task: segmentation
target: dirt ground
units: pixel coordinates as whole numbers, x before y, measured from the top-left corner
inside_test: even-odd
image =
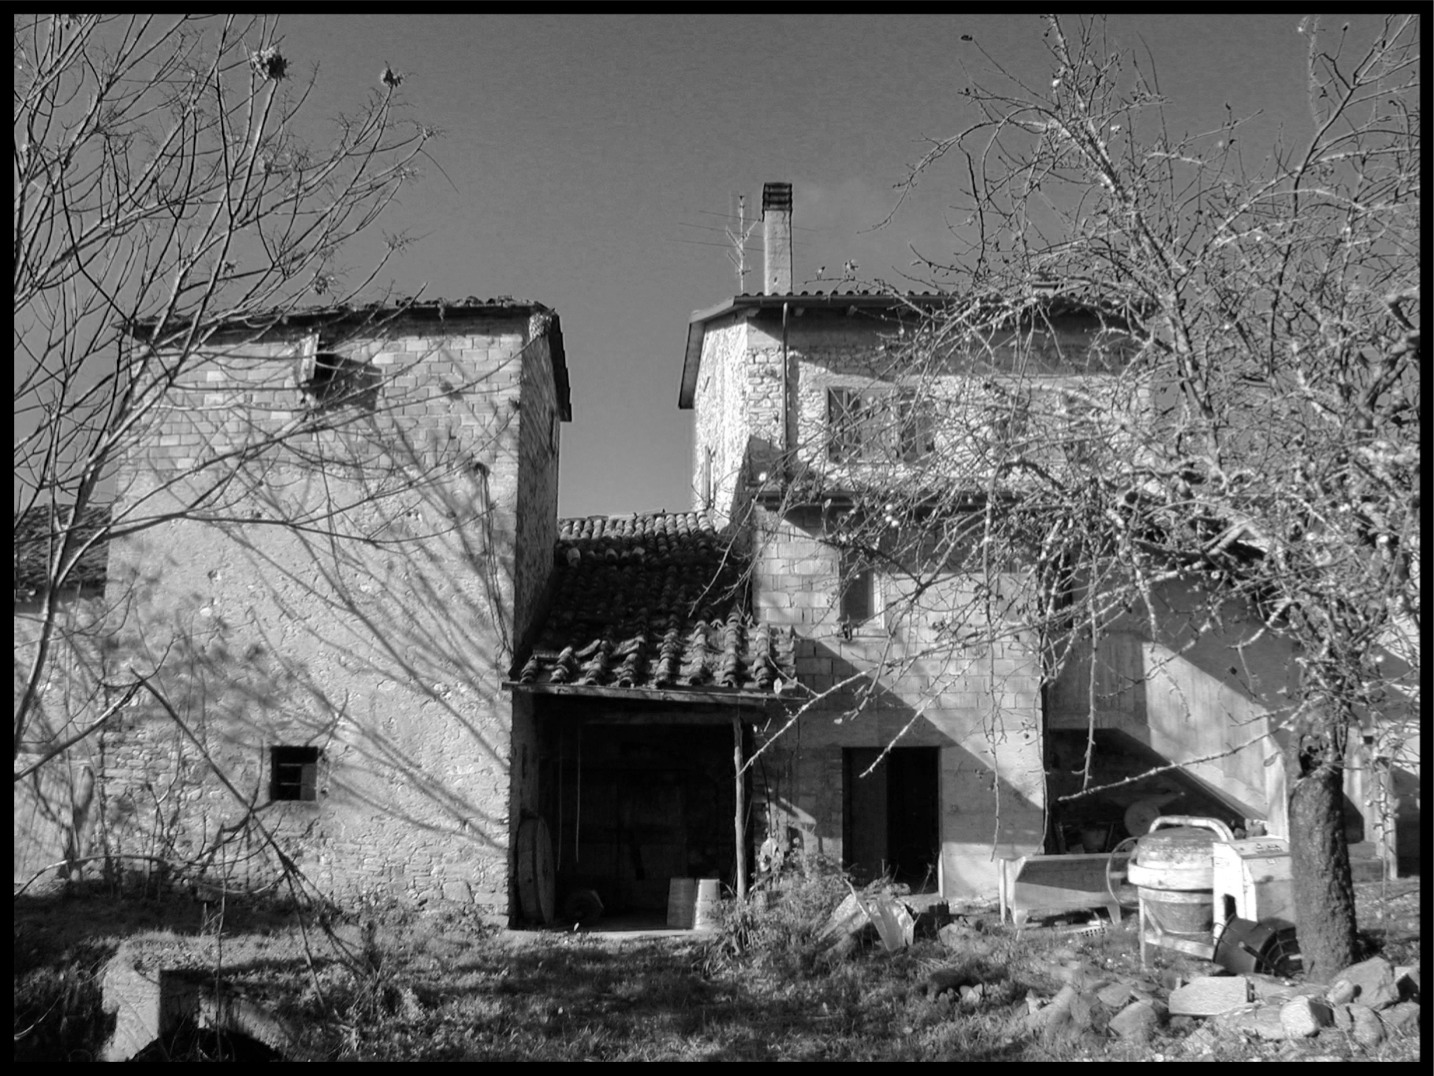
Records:
[[[316,1050],[337,1057],[411,1060],[755,1059],[858,1060],[1139,1060],[1140,1051],[1090,1038],[1052,1048],[1018,1040],[1005,1009],[964,1014],[921,997],[921,983],[956,956],[933,939],[900,954],[861,953],[838,967],[777,963],[723,944],[725,938],[664,930],[560,929],[497,932],[457,919],[421,915],[390,915],[333,922],[326,931],[293,912],[270,906],[216,908],[181,899],[121,900],[97,893],[18,898],[14,904],[16,1060],[89,1060],[114,1026],[99,1006],[99,975],[122,944],[158,945],[200,971],[222,963],[225,980],[313,1031]],[[1016,934],[991,913],[979,916],[984,963],[1002,978],[1003,1004],[1016,1013],[1023,997],[1059,988],[1042,976],[1072,946],[1056,927]],[[1360,931],[1366,949],[1400,965],[1419,964],[1422,923],[1419,879],[1357,885]],[[1097,946],[1078,955],[1104,967],[1140,970],[1129,919]],[[1214,968],[1161,957],[1167,975],[1209,974]],[[1217,1060],[1296,1059],[1265,1050],[1212,1055]],[[1364,1059],[1407,1060],[1418,1057],[1418,1037],[1395,1052]],[[1349,1049],[1329,1059],[1358,1059]]]

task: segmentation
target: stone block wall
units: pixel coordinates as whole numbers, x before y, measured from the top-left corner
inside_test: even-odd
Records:
[[[704,338],[700,377],[695,396],[695,442],[693,479],[694,509],[711,511],[719,526],[732,518],[746,487],[746,458],[750,427],[746,410],[747,380],[747,320],[735,317],[707,328]]]
[[[936,586],[920,602],[910,603],[895,579],[878,580],[885,612],[846,635],[838,622],[838,563],[836,550],[822,543],[818,513],[779,515],[759,510],[753,595],[759,617],[797,630],[796,667],[803,685],[826,696],[767,748],[765,814],[800,839],[806,849],[842,859],[848,777],[844,772],[842,750],[893,746],[938,748],[943,890],[952,897],[994,893],[998,875],[995,856],[1020,856],[1040,849],[1044,810],[1039,668],[1029,640],[1012,630],[1004,640],[969,650],[937,647],[934,621],[953,604],[968,600],[961,580],[953,577],[945,594]]]
[[[1063,449],[1080,450],[1083,432],[1065,395],[1069,389],[1102,402],[1112,415],[1147,406],[1148,396],[1143,385],[1121,383],[1106,375],[1104,362],[1092,370],[1072,369],[1092,346],[1095,332],[1090,323],[1062,323],[1041,341],[997,341],[985,353],[915,369],[902,360],[902,328],[896,321],[867,314],[811,314],[789,321],[786,343],[792,396],[790,421],[794,466],[808,477],[820,476],[823,488],[836,489],[857,482],[906,477],[901,461],[875,453],[876,458],[842,463],[829,458],[828,393],[834,389],[853,391],[876,401],[904,391],[913,393],[931,410],[933,453],[915,462],[910,470],[977,473],[990,451],[993,415],[1008,416],[1013,392],[1026,399],[1022,436],[1029,441],[1025,453],[1055,472],[1066,466]],[[1130,435],[1117,423],[1103,422],[1097,440],[1110,448]]]
[[[838,619],[840,568],[838,550],[823,543],[821,514],[777,514],[752,506],[759,473],[779,484],[786,448],[795,467],[826,470],[827,388],[869,385],[893,374],[886,350],[894,344],[897,324],[879,315],[812,310],[782,318],[772,312],[707,328],[696,396],[696,473],[700,479],[705,453],[710,452],[724,481],[718,500],[732,518],[752,520],[755,567],[753,597],[760,618],[798,631],[797,672],[806,687],[829,695],[765,748],[757,814],[811,851],[842,859],[848,797],[843,751],[901,745],[938,749],[942,882],[947,895],[995,894],[998,878],[996,857],[1037,852],[1043,839],[1044,807],[1039,669],[1030,642],[1016,633],[975,653],[936,649],[936,622],[960,596],[933,588],[922,603],[909,604],[895,577],[877,581],[877,604],[888,608],[848,637]],[[849,475],[831,473],[835,489]]]
[[[120,509],[153,518],[192,505],[206,455],[238,461],[212,469],[227,482],[203,507],[114,542],[109,599],[129,612],[120,640],[129,663],[152,677],[163,698],[139,702],[103,740],[105,838],[114,853],[207,864],[208,874],[259,884],[275,882],[276,843],[323,895],[456,903],[503,923],[510,916],[510,845],[514,804],[512,702],[503,688],[519,637],[536,613],[551,562],[557,455],[552,357],[526,309],[387,323],[374,336],[357,329],[337,346],[376,372],[370,396],[334,407],[306,406],[302,386],[312,378],[313,344],[293,333],[224,341],[165,402],[122,475]],[[317,748],[316,798],[309,803],[272,798],[273,747]]]
[[[99,718],[116,694],[107,688],[117,654],[109,636],[116,621],[97,588],[88,588],[53,599],[54,628],[24,733],[17,746],[16,773],[27,770]],[[99,871],[88,859],[95,851],[95,778],[98,738],[87,736],[14,785],[13,881],[34,891],[60,881],[93,876]],[[13,698],[19,702],[36,660],[46,608],[43,594],[15,603],[13,623],[14,650]]]

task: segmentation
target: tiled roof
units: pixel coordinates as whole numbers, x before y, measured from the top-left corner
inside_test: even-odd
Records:
[[[539,315],[546,317],[550,356],[560,412],[564,422],[572,419],[569,378],[560,317],[552,309],[536,301],[505,296],[485,298],[469,296],[462,299],[418,299],[397,297],[366,303],[347,303],[269,310],[257,310],[225,319],[215,328],[246,333],[300,330],[315,326],[345,326],[361,328],[401,317],[428,321],[482,314]],[[138,337],[153,334],[158,322],[157,317],[144,317],[132,321],[128,330]],[[182,336],[187,326],[182,316],[166,324]]]
[[[517,678],[524,685],[650,689],[732,690],[770,694],[793,680],[791,634],[754,621],[747,611],[745,561],[733,553],[726,538],[703,513],[660,513],[623,517],[598,517],[562,520],[556,550],[552,611]]]
[[[51,554],[51,541],[59,537],[54,514],[47,505],[19,512],[14,518],[14,589],[16,598],[29,598],[49,586],[49,561]],[[106,541],[100,540],[86,550],[66,580],[67,587],[102,587],[106,579],[108,552]],[[74,525],[79,539],[87,539],[103,529],[110,521],[110,506],[92,506],[83,510]],[[68,519],[69,509],[61,509],[60,519]]]
[[[885,304],[894,305],[906,302],[926,303],[951,301],[955,296],[951,292],[917,292],[895,293],[889,291],[862,289],[842,289],[834,288],[829,291],[820,290],[783,293],[741,293],[736,299],[761,299],[779,303],[796,299],[829,299],[860,298],[877,300]]]
[[[536,301],[505,296],[485,298],[469,296],[461,299],[410,299],[399,297],[365,303],[344,303],[306,306],[289,309],[256,310],[224,320],[226,326],[238,328],[267,328],[273,326],[289,326],[300,327],[314,322],[327,323],[337,320],[369,320],[403,314],[442,319],[449,314],[497,312],[514,313],[551,312],[549,308]],[[146,316],[133,322],[135,329],[152,329],[158,319]]]

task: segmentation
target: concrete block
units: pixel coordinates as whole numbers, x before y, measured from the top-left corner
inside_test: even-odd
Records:
[[[1332,1026],[1334,1022],[1333,1012],[1327,1003],[1319,999],[1301,995],[1286,1002],[1280,1008],[1280,1022],[1290,1038],[1307,1038],[1316,1035],[1322,1028]]]
[[[105,1061],[126,1061],[157,1039],[173,1031],[180,1021],[194,1013],[198,1000],[197,988],[180,974],[162,969],[129,946],[121,946],[120,950],[107,966],[102,978],[102,1003],[104,1011],[116,1014],[115,1030],[102,1049],[101,1058]]]
[[[1173,1015],[1210,1016],[1230,1012],[1246,1005],[1251,1001],[1251,985],[1244,976],[1207,976],[1198,978],[1171,992],[1169,999],[1169,1011]]]

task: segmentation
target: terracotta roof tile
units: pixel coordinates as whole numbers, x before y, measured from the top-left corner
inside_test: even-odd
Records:
[[[561,520],[555,559],[552,611],[516,677],[521,684],[650,689],[734,690],[771,693],[784,681],[792,681],[792,639],[750,618],[744,560],[731,549],[728,539],[701,513],[655,513],[623,517],[592,517]]]

